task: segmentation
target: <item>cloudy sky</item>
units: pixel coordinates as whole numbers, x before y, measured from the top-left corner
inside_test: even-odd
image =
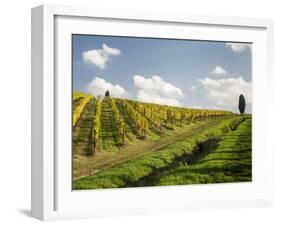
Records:
[[[222,109],[237,112],[238,98],[241,93],[243,93],[247,101],[246,111],[251,113],[252,95],[251,44],[243,43],[216,42],[204,41],[157,39],[99,36],[88,35],[73,35],[73,87],[74,91],[81,91],[91,93],[96,96],[99,95],[104,95],[105,91],[109,90],[112,96],[162,104],[195,108]]]

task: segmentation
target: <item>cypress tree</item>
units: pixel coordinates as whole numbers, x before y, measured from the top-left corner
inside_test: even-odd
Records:
[[[246,103],[245,98],[243,94],[242,93],[239,97],[239,102],[238,106],[241,116],[242,114],[244,119],[244,114],[246,106]]]
[[[110,94],[108,90],[105,92],[105,97],[110,97]]]

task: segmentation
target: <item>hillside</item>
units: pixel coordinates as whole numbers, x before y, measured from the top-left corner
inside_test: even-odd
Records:
[[[133,143],[137,140],[156,140],[162,135],[171,131],[176,131],[195,121],[203,121],[209,119],[232,115],[231,112],[215,110],[204,110],[181,108],[154,104],[122,99],[107,97],[101,100],[87,94],[79,93],[74,93],[73,98],[73,123],[74,131],[73,135],[74,147],[74,154],[85,155],[91,156],[100,151],[122,149],[122,146]],[[97,139],[94,139],[93,128],[98,120],[100,124]],[[95,118],[96,114],[98,101],[101,101],[101,112],[99,118]],[[96,143],[95,148],[93,147],[92,143]]]
[[[174,107],[141,102],[130,100],[107,97],[103,98],[81,93],[74,93],[73,98],[73,173],[75,182],[79,178],[83,179],[89,175],[97,175],[112,169],[116,166],[125,166],[131,161],[135,161],[140,158],[150,158],[151,156],[162,152],[172,145],[179,145],[187,140],[191,140],[195,137],[199,137],[211,128],[219,128],[227,122],[226,128],[231,128],[233,123],[239,124],[242,118],[230,112],[218,110],[197,109],[193,109]],[[184,154],[181,149],[176,149],[175,156]],[[101,185],[101,187],[114,187],[112,183],[107,186]],[[90,188],[99,187],[91,183]],[[143,167],[136,167],[138,172]],[[173,158],[168,161],[174,161]],[[170,154],[174,152],[166,152]]]

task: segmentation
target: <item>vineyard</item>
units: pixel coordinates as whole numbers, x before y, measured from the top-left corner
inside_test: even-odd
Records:
[[[250,129],[251,116],[243,118],[229,111],[200,109],[193,109],[167,106],[124,99],[114,98],[107,96],[103,98],[75,92],[73,96],[73,189],[82,189],[122,187],[157,185],[197,183],[195,179],[190,181],[185,178],[185,173],[174,178],[172,176],[183,172],[182,168],[186,167],[191,162],[203,159],[205,151],[200,147],[207,142],[214,141],[219,146],[218,140],[222,137],[235,132],[239,134],[240,130],[246,133]],[[251,146],[251,140],[247,140],[247,144]],[[212,182],[224,182],[218,179]],[[249,179],[251,176],[244,177]]]

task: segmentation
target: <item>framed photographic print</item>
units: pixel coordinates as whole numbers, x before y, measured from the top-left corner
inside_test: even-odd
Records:
[[[272,170],[272,151],[266,141],[266,124],[267,112],[265,104],[270,105],[270,88],[273,81],[272,68],[272,21],[261,19],[186,15],[161,14],[138,12],[123,12],[73,7],[45,5],[32,9],[32,216],[45,220],[181,211],[192,209],[202,209],[270,205],[272,201],[272,179],[268,176]]]

